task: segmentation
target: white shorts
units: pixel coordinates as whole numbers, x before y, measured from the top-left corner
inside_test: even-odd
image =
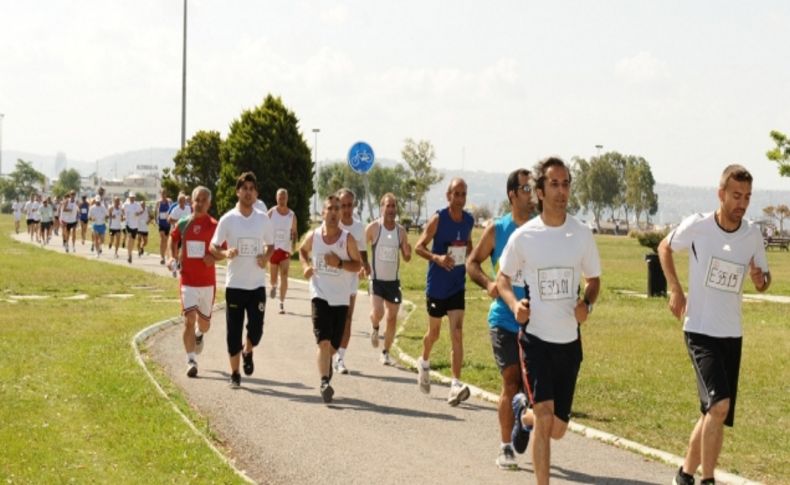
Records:
[[[215,286],[196,287],[181,285],[181,292],[182,314],[186,313],[193,310],[197,311],[199,316],[205,319],[210,319],[213,307],[215,294]]]

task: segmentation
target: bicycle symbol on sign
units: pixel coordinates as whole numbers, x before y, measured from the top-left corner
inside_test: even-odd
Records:
[[[352,157],[350,161],[352,168],[356,169],[360,167],[360,166],[364,166],[370,164],[371,160],[371,153],[364,150],[357,151]]]

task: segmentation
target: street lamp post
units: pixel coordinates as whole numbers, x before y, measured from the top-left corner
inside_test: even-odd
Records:
[[[318,188],[318,138],[319,128],[313,128],[312,131],[314,134],[314,168],[315,172],[314,191],[315,192],[313,202],[313,214],[317,214]]]
[[[183,36],[182,59],[182,103],[181,126],[181,149],[183,150],[185,143],[185,127],[186,105],[186,65],[187,43],[187,0],[184,0],[183,25]]]
[[[597,150],[597,156],[600,157],[601,151],[601,150],[603,147],[603,145],[601,144],[596,144],[595,147]]]

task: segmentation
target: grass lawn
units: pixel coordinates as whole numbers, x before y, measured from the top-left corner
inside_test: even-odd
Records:
[[[8,235],[14,230],[12,217],[4,214],[0,218],[0,366],[0,475],[8,483],[102,482],[113,483],[217,482],[240,483],[238,477],[190,430],[152,386],[135,362],[129,339],[141,328],[179,313],[177,302],[156,302],[157,298],[178,299],[174,280],[119,266],[79,259],[13,241]],[[201,421],[172,387],[168,388],[179,406],[197,422]],[[47,299],[6,302],[11,295],[45,295]],[[105,296],[116,292],[134,295],[127,299],[115,299]],[[87,300],[65,300],[77,294],[88,294]]]
[[[602,292],[591,319],[583,326],[584,358],[574,404],[574,420],[599,429],[682,456],[692,427],[699,415],[695,381],[683,340],[681,323],[672,318],[664,298],[644,299],[622,295],[614,290],[646,291],[647,274],[644,256],[649,250],[640,246],[636,240],[627,237],[597,236],[596,240],[603,261]],[[727,431],[719,466],[752,479],[778,483],[790,476],[790,347],[790,305],[774,303],[744,303],[744,348],[735,428]],[[486,318],[490,302],[482,290],[468,280],[466,298],[464,380],[496,393],[499,389],[499,374],[492,356]],[[416,304],[417,308],[399,338],[400,346],[412,356],[419,355],[427,322],[424,307],[424,288],[427,263],[416,256],[412,263],[401,265],[401,280],[404,296]],[[790,295],[790,254],[771,251],[768,255],[773,277],[770,295]],[[446,325],[432,354],[431,367],[449,375],[449,339]],[[687,262],[685,254],[680,254],[676,261],[682,281],[686,280]],[[301,276],[299,263],[292,265],[292,276]],[[474,235],[475,243],[481,234],[478,229]],[[418,235],[409,234],[413,245]],[[365,317],[357,316],[357,322],[365,322]]]

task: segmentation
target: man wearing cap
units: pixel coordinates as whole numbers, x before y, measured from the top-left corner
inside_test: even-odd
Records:
[[[126,244],[128,255],[127,261],[131,264],[132,262],[132,254],[135,248],[135,244],[138,231],[138,219],[144,210],[136,200],[136,196],[133,192],[129,192],[129,200],[123,207],[123,213],[127,236],[127,244]]]
[[[61,222],[63,225],[63,243],[65,251],[69,253],[69,248],[68,244],[70,238],[72,245],[72,251],[75,251],[76,235],[76,229],[78,222],[78,212],[79,210],[78,205],[75,199],[76,194],[72,190],[64,200],[62,204],[61,215]]]

